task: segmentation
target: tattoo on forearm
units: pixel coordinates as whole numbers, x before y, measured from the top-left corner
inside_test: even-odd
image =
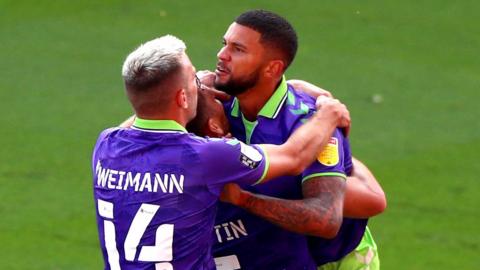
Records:
[[[253,194],[246,201],[244,208],[259,216],[284,228],[295,232],[319,235],[326,234],[332,230],[336,231],[343,217],[343,203],[345,187],[345,182],[335,177],[323,177],[320,179],[310,179],[302,185],[304,200],[288,200]]]

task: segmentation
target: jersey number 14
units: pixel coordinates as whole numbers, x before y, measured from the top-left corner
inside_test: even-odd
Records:
[[[155,246],[142,246],[138,257],[138,261],[145,262],[156,262],[155,267],[156,270],[173,270],[173,266],[169,262],[173,260],[172,249],[174,224],[163,224],[158,227],[156,231]],[[124,246],[125,260],[130,261],[134,261],[140,241],[147,227],[160,207],[159,205],[143,203],[138,210],[131,224],[124,242]],[[121,270],[119,259],[119,254],[117,247],[115,229],[113,221],[113,203],[98,199],[98,211],[100,216],[104,218],[104,233],[105,247],[107,251],[109,265],[112,270]]]

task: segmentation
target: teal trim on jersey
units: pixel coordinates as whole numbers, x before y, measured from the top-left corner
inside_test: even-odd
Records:
[[[287,97],[288,87],[286,81],[285,76],[283,76],[280,84],[273,94],[262,108],[258,114],[258,116],[261,116],[274,119],[277,115],[283,103]],[[231,116],[238,117],[240,113],[238,98],[234,98],[231,107],[231,113],[230,111]]]
[[[173,120],[151,120],[143,119],[136,117],[133,124],[134,127],[142,129],[155,130],[163,130],[178,131],[187,132],[187,130],[182,126],[180,124]]]
[[[233,139],[228,139],[226,143],[230,145],[234,146],[240,143],[240,141],[235,138]]]
[[[330,176],[337,176],[341,177],[345,180],[347,179],[346,175],[342,173],[332,172],[326,172],[324,173],[317,173],[306,176],[302,179],[302,183],[310,179],[315,177]]]
[[[306,105],[302,102],[300,102],[300,108],[296,109],[290,109],[290,113],[291,112],[295,115],[303,115],[308,113],[309,111],[309,109],[307,105]]]
[[[278,112],[280,109],[283,102],[285,101],[288,87],[286,81],[285,76],[283,76],[279,86],[278,87],[274,92],[267,102],[263,107],[258,114],[258,115],[273,119],[277,116]]]
[[[290,92],[287,92],[287,103],[290,105],[294,105],[295,103],[295,99],[296,101],[294,94]]]
[[[261,177],[258,181],[253,184],[254,185],[260,184],[264,179],[268,171],[270,165],[269,162],[269,158],[267,153],[264,148],[260,145],[257,145],[262,151],[264,155],[265,159],[265,164],[264,171]]]
[[[250,142],[253,131],[257,125],[258,123],[258,121],[256,121],[252,122],[246,119],[242,113],[242,120],[245,128],[246,136],[246,143],[249,144],[250,144]]]
[[[231,112],[230,112],[232,116],[237,117],[238,117],[240,112],[239,107],[239,103],[237,99],[238,98],[234,98],[232,105],[232,107]]]

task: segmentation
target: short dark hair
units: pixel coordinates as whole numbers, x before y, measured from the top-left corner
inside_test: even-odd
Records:
[[[283,55],[285,63],[285,71],[293,60],[296,54],[298,46],[298,40],[296,32],[291,24],[284,18],[279,15],[269,11],[263,10],[250,10],[242,14],[235,19],[236,23],[250,28],[260,33],[261,35],[261,42],[278,50]]]

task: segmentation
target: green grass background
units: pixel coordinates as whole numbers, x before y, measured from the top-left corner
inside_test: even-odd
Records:
[[[459,1],[428,0],[404,1],[305,1],[216,1],[17,1],[0,0],[0,269],[101,269],[102,263],[97,236],[89,166],[92,147],[99,131],[120,122],[132,113],[123,91],[120,70],[125,56],[140,43],[167,33],[175,34],[187,42],[189,55],[198,69],[213,69],[223,33],[237,15],[250,8],[270,9],[287,17],[299,32],[300,46],[297,58],[287,73],[289,78],[303,78],[329,89],[349,106],[353,117],[351,138],[354,154],[369,165],[383,185],[388,198],[388,208],[385,213],[371,220],[370,224],[380,250],[382,269],[478,269],[480,237],[479,187],[480,113],[479,107],[480,69],[478,19],[479,1]],[[382,95],[383,103],[372,103],[372,95]]]

